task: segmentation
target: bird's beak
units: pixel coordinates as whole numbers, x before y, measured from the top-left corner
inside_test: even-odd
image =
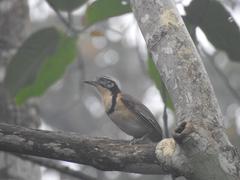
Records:
[[[98,84],[96,81],[84,81],[84,83],[89,84],[96,87]]]

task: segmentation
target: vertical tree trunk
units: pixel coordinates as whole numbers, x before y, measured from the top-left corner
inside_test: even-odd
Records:
[[[172,0],[132,0],[133,11],[146,42],[149,50],[152,54],[160,74],[172,98],[174,104],[177,120],[179,127],[174,134],[176,145],[186,156],[193,172],[188,178],[192,180],[208,180],[212,179],[225,180],[235,180],[239,179],[240,168],[239,157],[236,150],[229,141],[224,131],[222,123],[223,118],[217,101],[211,84],[206,71],[182,20]],[[164,154],[161,148],[164,148],[164,143],[160,142],[157,152],[159,159],[163,158]],[[171,156],[174,154],[175,148]]]
[[[3,78],[2,78],[6,67],[9,61],[26,36],[26,27],[29,22],[29,12],[27,2],[26,0],[1,0],[0,3],[0,67],[0,74],[2,75],[0,78],[0,122],[4,122],[2,121],[7,120],[9,121],[5,123],[10,123],[22,125],[29,127],[36,127],[38,123],[33,122],[33,118],[29,111],[28,107],[16,107],[14,101],[9,97],[7,92],[4,87],[1,83]],[[7,179],[36,180],[40,179],[40,171],[39,167],[28,162],[19,159],[7,153],[0,152],[0,179]]]

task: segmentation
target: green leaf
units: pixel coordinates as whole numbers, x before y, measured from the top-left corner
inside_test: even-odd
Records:
[[[85,16],[85,23],[86,25],[90,25],[100,21],[106,20],[108,18],[125,14],[131,12],[130,3],[129,5],[128,1],[122,0],[97,0],[91,4],[87,9]]]
[[[75,10],[77,9],[87,1],[88,0],[47,0],[47,1],[51,7],[54,7],[52,8],[57,10],[70,12]]]
[[[170,96],[169,93],[168,93],[163,81],[162,81],[161,77],[153,60],[151,56],[152,55],[149,55],[148,60],[148,72],[150,77],[154,82],[160,93],[163,99],[165,98],[166,100],[166,104],[169,109],[174,110],[174,107]]]
[[[16,98],[16,104],[21,104],[26,101],[30,97],[37,96],[41,96],[47,89],[50,86],[60,78],[63,74],[68,64],[69,64],[75,59],[76,53],[76,49],[75,40],[69,37],[53,28],[47,28],[37,32],[33,34],[25,41],[11,61],[7,69],[6,77],[4,82],[11,95]]]
[[[47,57],[55,52],[59,41],[59,35],[55,29],[51,28],[47,28],[39,31],[31,35],[21,46],[16,54],[12,59],[10,63],[7,68],[7,71],[5,80],[5,84],[8,89],[14,97],[20,89],[28,84],[33,83],[36,78],[38,70],[42,65]]]

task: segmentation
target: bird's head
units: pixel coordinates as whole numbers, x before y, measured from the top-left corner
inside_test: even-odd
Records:
[[[102,94],[100,95],[105,96],[106,94],[110,94],[111,92],[111,95],[116,94],[118,94],[120,92],[120,88],[119,90],[118,86],[115,81],[114,81],[108,77],[101,77],[99,78],[95,81],[84,81],[84,82],[93,86],[97,88],[97,90]]]

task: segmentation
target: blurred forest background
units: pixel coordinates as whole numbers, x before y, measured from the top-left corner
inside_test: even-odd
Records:
[[[174,109],[171,104],[169,97],[160,95],[166,94],[160,77],[149,55],[136,21],[131,11],[129,0],[19,0],[0,0],[0,78],[1,82],[0,91],[0,120],[46,130],[54,130],[73,131],[83,135],[94,136],[104,136],[115,139],[131,139],[127,135],[120,131],[108,118],[104,112],[100,97],[93,88],[84,85],[83,80],[93,80],[100,76],[109,76],[115,79],[123,91],[139,99],[153,112],[163,128],[163,114],[164,106],[163,99],[167,99],[166,103],[167,109],[169,130],[175,127]],[[240,36],[239,28],[240,22],[240,0],[176,0],[177,7],[182,16],[203,60],[215,91],[224,116],[224,125],[233,144],[240,147],[239,137],[240,133]],[[166,176],[161,176],[131,174],[116,172],[102,172],[93,168],[69,163],[64,163],[72,168],[80,170],[101,180],[140,179],[138,180],[170,179]],[[72,177],[63,175],[56,171],[41,167],[41,179],[46,180],[72,179]],[[3,167],[0,160],[0,169]]]

